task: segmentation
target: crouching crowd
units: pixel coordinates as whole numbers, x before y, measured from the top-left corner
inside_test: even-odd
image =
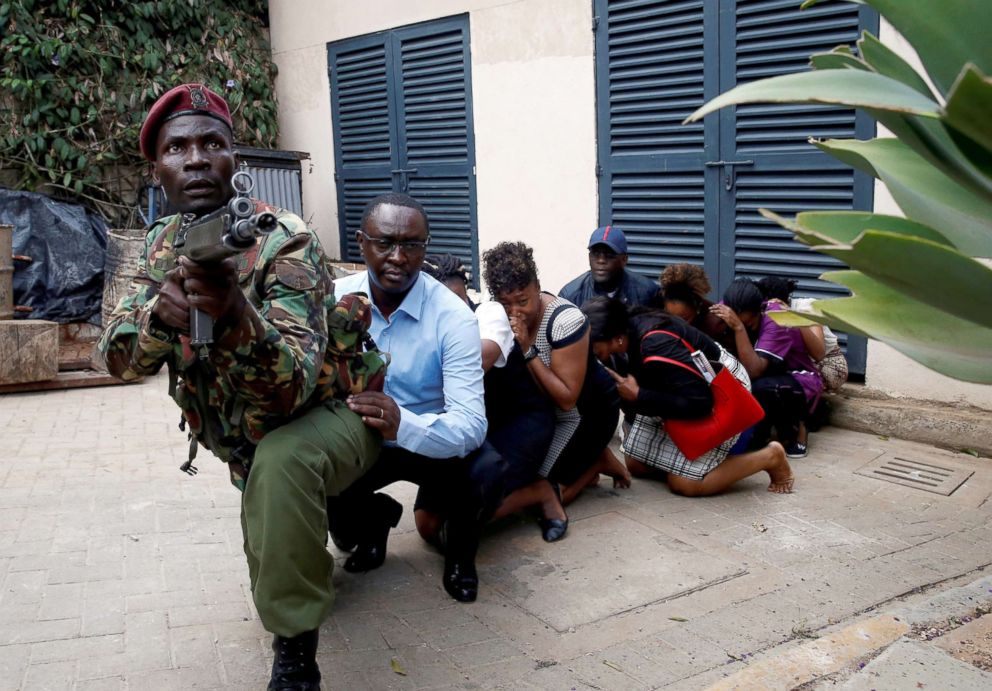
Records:
[[[630,487],[633,478],[658,480],[685,497],[716,494],[752,474],[767,473],[770,492],[791,493],[795,480],[787,457],[803,457],[822,394],[846,379],[846,366],[836,340],[825,328],[782,328],[768,314],[786,308],[794,284],[780,280],[735,280],[718,304],[708,303],[709,283],[698,266],[668,266],[657,284],[626,269],[627,241],[619,227],[600,227],[588,242],[590,269],[555,294],[543,290],[531,249],[523,243],[501,243],[483,254],[483,279],[492,299],[475,305],[468,296],[469,276],[453,256],[428,254],[431,221],[420,203],[405,194],[386,194],[369,201],[355,236],[367,269],[335,282],[317,236],[296,215],[255,201],[255,211],[275,215],[277,227],[238,254],[218,261],[195,262],[178,251],[198,219],[224,208],[236,196],[230,113],[224,100],[201,84],[183,84],[161,96],[141,128],[141,151],[177,213],[150,226],[135,279],[105,328],[99,347],[112,374],[127,381],[169,369],[169,392],[179,407],[191,443],[187,471],[199,446],[226,462],[242,497],[241,520],[253,599],[263,626],[274,635],[270,689],[318,689],[321,676],[316,661],[318,630],[335,600],[328,537],[345,553],[344,570],[365,573],[385,563],[389,533],[399,522],[405,507],[381,490],[401,479],[418,485],[413,517],[419,534],[443,553],[442,587],[455,601],[472,602],[480,585],[475,563],[482,525],[506,515],[533,512],[544,541],[557,542],[569,532],[567,506],[605,474],[619,488]],[[211,333],[204,343],[190,337],[191,310],[210,316]],[[622,460],[609,446],[622,426]]]

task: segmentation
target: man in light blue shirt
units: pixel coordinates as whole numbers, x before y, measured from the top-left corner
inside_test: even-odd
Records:
[[[344,568],[353,572],[375,569],[383,563],[389,529],[397,524],[403,507],[377,490],[400,479],[433,487],[450,501],[443,585],[459,601],[474,601],[478,589],[474,561],[480,521],[487,519],[502,497],[502,458],[484,442],[486,431],[481,344],[476,320],[471,310],[448,289],[420,271],[428,240],[428,219],[421,205],[406,194],[387,194],[371,200],[366,208],[357,237],[368,270],[336,281],[335,295],[362,291],[371,297],[374,312],[370,333],[380,349],[391,354],[384,392],[364,392],[348,399],[349,408],[361,415],[366,425],[380,431],[387,442],[378,461],[367,474],[331,503],[331,530],[338,547],[355,549]]]

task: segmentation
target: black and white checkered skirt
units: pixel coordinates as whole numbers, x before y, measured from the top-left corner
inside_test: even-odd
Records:
[[[694,480],[701,480],[711,471],[724,461],[740,435],[736,435],[694,460],[688,460],[667,434],[661,418],[636,415],[630,431],[624,438],[622,448],[625,454],[653,468]],[[750,391],[751,387],[750,380],[745,368],[736,358],[721,348],[720,362]]]

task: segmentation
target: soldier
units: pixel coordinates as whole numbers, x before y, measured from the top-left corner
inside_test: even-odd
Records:
[[[328,398],[322,370],[328,343],[327,308],[333,301],[333,285],[319,240],[297,215],[259,203],[255,210],[276,213],[278,227],[245,253],[207,266],[176,256],[173,246],[182,224],[222,207],[235,195],[232,179],[236,167],[230,112],[225,100],[200,84],[184,84],[165,93],[152,107],[140,131],[140,145],[169,201],[181,213],[158,220],[149,228],[138,270],[128,295],[117,306],[99,344],[111,374],[126,381],[156,373],[164,364],[170,372],[170,390],[192,435],[191,458],[198,443],[229,464],[232,482],[243,491],[241,521],[254,601],[264,627],[273,634],[274,659],[269,689],[319,689],[320,674],[315,658],[319,626],[329,612],[334,597],[331,575],[334,560],[325,548],[328,529],[326,502],[358,479],[377,459],[382,437],[338,399]],[[214,318],[213,343],[204,359],[190,349],[190,306]]]

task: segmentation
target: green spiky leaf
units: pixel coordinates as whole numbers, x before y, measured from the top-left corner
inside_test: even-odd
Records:
[[[886,231],[867,230],[851,245],[823,246],[819,250],[844,262],[849,266],[901,293],[958,317],[992,329],[992,269],[950,247],[917,237],[909,237]]]
[[[816,319],[841,330],[868,335],[884,342],[931,369],[956,379],[983,384],[992,384],[992,330],[948,314],[941,310],[908,297],[856,271],[840,271],[824,274],[822,278],[848,287],[853,293],[852,297],[814,301],[814,307],[824,316]]]
[[[903,83],[876,73],[856,70],[838,70],[828,69],[784,75],[739,85],[708,102],[689,116],[685,122],[697,121],[709,113],[729,105],[760,102],[794,102],[861,107],[938,118],[940,105]]]
[[[979,72],[973,65],[969,65],[955,84],[946,102],[944,120],[948,125],[969,138],[988,152],[992,153],[992,79]]]
[[[978,257],[992,257],[992,202],[979,197],[952,180],[899,140],[889,138],[866,141],[846,140],[830,140],[815,142],[818,147],[842,161],[881,179],[886,185],[900,208],[909,218],[938,230],[963,253]]]
[[[845,245],[853,243],[868,229],[872,229],[892,232],[912,237],[919,237],[942,245],[951,246],[950,242],[940,233],[927,226],[902,217],[858,211],[802,212],[793,219],[786,219],[766,209],[759,209],[759,213],[797,234],[804,243],[814,247],[821,245]]]

